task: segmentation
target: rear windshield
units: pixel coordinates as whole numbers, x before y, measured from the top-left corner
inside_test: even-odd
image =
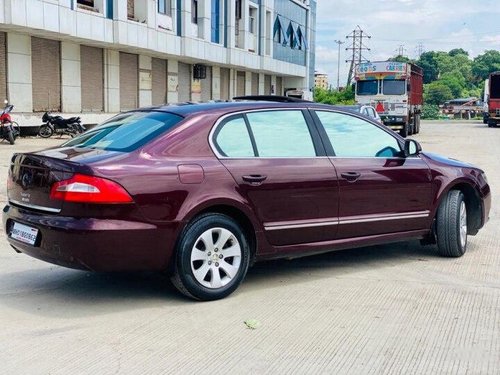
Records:
[[[401,95],[405,94],[406,86],[406,81],[404,80],[384,80],[383,83],[383,94],[386,95]]]
[[[68,147],[79,147],[100,149],[114,151],[130,152],[142,146],[159,135],[170,129],[182,120],[182,117],[174,114],[161,112],[129,112],[118,115],[62,145]]]

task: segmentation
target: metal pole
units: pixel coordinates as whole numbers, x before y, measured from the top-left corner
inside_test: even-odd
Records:
[[[338,44],[338,61],[337,78],[337,91],[339,91],[340,85],[339,83],[340,79],[340,50],[341,44],[342,44],[346,43],[339,40],[335,40],[334,42]]]

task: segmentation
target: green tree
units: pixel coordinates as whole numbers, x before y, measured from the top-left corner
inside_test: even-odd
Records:
[[[388,60],[388,61],[399,62],[403,63],[414,62],[414,61],[409,58],[405,56],[399,55],[396,56],[389,59]]]
[[[469,56],[469,53],[463,49],[461,48],[457,48],[449,51],[448,54],[451,56],[455,56],[460,54],[464,55]]]
[[[419,66],[423,69],[424,77],[423,76],[424,83],[429,83],[434,81],[438,79],[439,71],[438,64],[436,60],[437,52],[430,51],[422,54],[419,59],[416,63]]]
[[[426,104],[432,104],[436,105],[443,104],[445,101],[453,99],[454,96],[451,90],[445,82],[439,81],[435,81],[424,86],[424,100]]]
[[[495,50],[488,50],[483,54],[476,57],[473,62],[472,67],[472,73],[477,84],[483,82],[487,77],[488,79],[489,74],[495,71],[500,71],[500,52]]]
[[[466,87],[466,83],[465,79],[460,72],[456,71],[451,72],[443,74],[440,80],[436,81],[447,86],[450,90],[454,99],[462,96],[464,91]]]

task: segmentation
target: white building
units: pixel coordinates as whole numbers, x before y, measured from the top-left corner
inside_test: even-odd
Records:
[[[185,101],[226,100],[238,95],[275,94],[282,95],[289,89],[308,90],[314,85],[314,60],[315,0],[48,0],[0,0],[0,98],[7,98],[15,106],[16,120],[22,125],[40,124],[40,113],[47,110],[80,115],[86,123],[98,122],[117,112],[138,107]]]

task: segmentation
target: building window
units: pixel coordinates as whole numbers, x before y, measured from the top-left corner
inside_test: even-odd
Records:
[[[192,23],[197,24],[198,24],[198,0],[191,0],[191,19]]]
[[[158,0],[158,13],[163,14],[169,16],[171,16],[171,0]]]
[[[77,0],[77,4],[78,4],[86,6],[93,8],[94,6],[94,0]]]
[[[235,0],[235,16],[237,20],[240,20],[242,17],[242,1],[240,0]]]
[[[288,28],[286,26],[287,22],[285,19],[278,15],[275,20],[275,21],[273,29],[273,35],[274,41],[284,46],[288,45],[289,41],[289,39],[287,31]]]
[[[220,0],[212,0],[211,5],[211,41],[214,43],[220,43]]]

